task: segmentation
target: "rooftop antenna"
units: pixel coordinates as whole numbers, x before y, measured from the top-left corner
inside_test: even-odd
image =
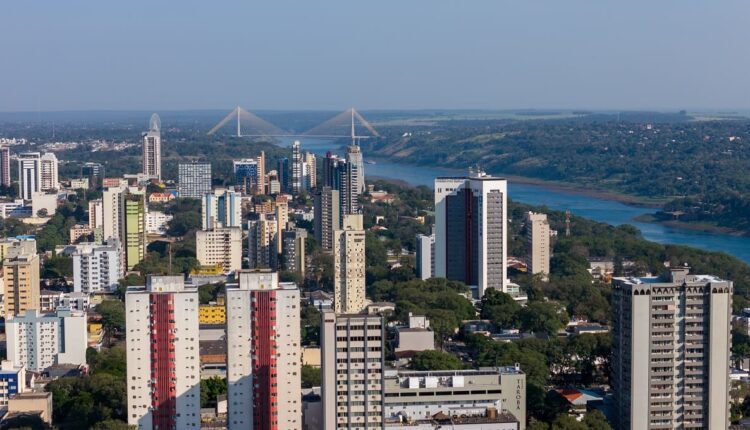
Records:
[[[353,106],[351,109],[351,129],[352,145],[356,145],[355,125],[354,121],[355,117],[354,113],[355,111]]]

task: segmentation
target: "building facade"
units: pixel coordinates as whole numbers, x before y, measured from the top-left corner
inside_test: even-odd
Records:
[[[265,268],[276,269],[278,264],[278,243],[279,239],[278,224],[274,215],[266,214],[259,214],[256,220],[248,220],[248,256],[250,268]]]
[[[616,410],[614,422],[620,430],[639,429],[727,429],[729,424],[729,369],[731,338],[730,331],[733,283],[710,275],[691,275],[688,267],[676,267],[663,277],[633,278],[614,278],[613,283],[613,337],[611,382]]]
[[[20,241],[9,247],[5,253],[3,262],[4,302],[5,319],[24,314],[27,310],[38,309],[39,305],[40,283],[40,261],[36,249],[36,241]]]
[[[242,268],[242,229],[239,227],[224,227],[198,231],[196,233],[196,257],[202,266],[212,266],[221,265],[226,273],[236,271]]]
[[[104,244],[87,243],[77,245],[76,250],[72,255],[73,261],[74,291],[89,294],[114,293],[118,286],[118,281],[123,275],[123,265],[121,259],[121,247],[117,239],[110,239]]]
[[[205,230],[217,227],[242,227],[242,214],[241,195],[234,190],[230,189],[217,189],[212,192],[204,194],[202,198],[202,228]]]
[[[0,185],[7,187],[11,186],[10,158],[10,148],[7,146],[0,146]]]
[[[334,232],[340,229],[341,222],[340,211],[339,191],[330,187],[323,187],[314,197],[314,230],[315,238],[317,242],[325,252],[333,252],[334,238]]]
[[[89,187],[92,189],[97,189],[103,185],[103,180],[105,177],[105,169],[103,165],[99,163],[90,162],[86,162],[81,168],[81,179],[88,179]]]
[[[41,154],[38,152],[28,152],[19,154],[18,158],[19,192],[19,197],[24,200],[31,200],[35,192],[41,191]]]
[[[476,290],[479,299],[487,289],[493,288],[509,294],[515,294],[519,292],[509,290],[509,283],[507,279],[507,181],[489,176],[480,171],[468,177],[440,177],[435,180],[435,276],[463,282]]]
[[[41,314],[37,309],[30,309],[6,321],[6,328],[8,359],[17,367],[23,367],[31,371],[38,372],[56,364],[86,365],[87,336],[86,314],[83,312],[60,309],[54,313]]]
[[[247,159],[233,160],[233,170],[235,178],[235,184],[246,194],[258,194],[259,184],[259,177],[263,173],[260,173],[257,159]]]
[[[123,205],[122,213],[124,218],[122,224],[124,229],[121,233],[127,270],[131,270],[145,258],[147,242],[146,233],[146,215],[145,194],[128,193],[124,195],[122,199]]]
[[[58,159],[54,153],[49,152],[42,155],[40,159],[40,187],[42,191],[54,190],[58,190],[59,186],[58,177]]]
[[[301,428],[301,399],[300,386],[301,382],[300,333],[300,293],[294,283],[279,283],[277,273],[261,271],[239,271],[238,284],[227,286],[227,327],[226,331],[227,353],[227,401],[228,405],[227,424],[229,429],[292,430]]]
[[[357,315],[337,314],[330,310],[322,312],[321,317],[322,392],[323,430],[352,429],[375,429],[383,427],[384,418],[383,373],[385,365],[383,352],[385,335],[382,317],[375,315]]]
[[[432,278],[434,275],[434,262],[435,240],[434,234],[426,235],[418,234],[416,237],[416,272],[418,278],[424,280]]]
[[[303,190],[303,178],[304,162],[301,151],[301,145],[299,141],[294,141],[292,145],[292,156],[290,166],[290,190],[293,195],[297,195]]]
[[[305,257],[305,244],[307,236],[307,230],[299,228],[294,228],[292,224],[282,231],[281,235],[282,249],[281,255],[282,261],[282,266],[285,270],[293,272],[304,277],[306,272]]]
[[[197,289],[185,286],[182,276],[150,276],[145,287],[130,287],[126,293],[126,323],[128,424],[144,430],[161,429],[179,429],[200,428],[200,369],[199,346],[199,301]]]
[[[25,379],[26,370],[22,367],[15,367],[12,362],[4,359],[0,365],[0,409],[7,410],[10,397],[25,391],[26,385],[26,377]]]
[[[201,199],[207,193],[211,192],[211,163],[195,163],[180,163],[178,166],[178,194],[180,198],[186,198]]]
[[[151,117],[149,127],[149,131],[143,134],[143,175],[161,180],[161,125],[160,118],[154,113]]]
[[[365,232],[363,228],[363,216],[358,214],[345,215],[342,229],[334,232],[334,304],[336,313],[359,313],[366,307],[365,286],[365,271],[366,267],[365,252]]]
[[[542,279],[547,280],[550,272],[550,260],[551,240],[550,229],[546,214],[527,212],[527,246],[528,250],[527,263],[528,272],[532,274],[538,274],[542,276]]]

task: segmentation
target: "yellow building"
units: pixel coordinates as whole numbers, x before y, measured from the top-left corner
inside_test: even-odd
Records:
[[[199,306],[199,324],[225,324],[226,320],[225,301],[223,296],[218,296],[216,302],[211,302],[211,303]]]

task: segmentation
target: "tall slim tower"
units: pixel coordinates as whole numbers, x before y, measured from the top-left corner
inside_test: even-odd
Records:
[[[532,274],[540,274],[544,280],[547,280],[550,272],[550,229],[546,214],[527,212],[527,243],[528,251],[527,264],[528,272]]]
[[[359,146],[354,144],[347,147],[346,161],[349,166],[349,175],[351,184],[352,192],[356,193],[357,196],[365,192],[365,178],[363,157]]]
[[[365,307],[365,232],[363,228],[363,218],[361,214],[344,215],[342,229],[334,232],[333,250],[334,256],[334,305],[336,313],[360,313]]]
[[[610,380],[614,395],[615,416],[613,421],[619,430],[652,429],[726,429],[729,425],[730,387],[729,372],[731,338],[730,331],[733,283],[711,275],[691,275],[688,267],[671,268],[668,276],[641,278],[617,278],[613,280],[612,297],[613,319],[612,373]]]
[[[49,152],[42,155],[40,160],[41,178],[40,186],[42,191],[55,190],[59,189],[58,178],[58,159],[54,153]]]
[[[226,285],[226,314],[228,425],[229,429],[290,430],[302,428],[300,390],[301,374],[299,350],[300,332],[299,290],[294,283],[280,283],[276,272],[262,271],[240,271],[238,275],[239,284]]]
[[[200,428],[200,371],[199,344],[199,303],[197,288],[185,286],[182,276],[149,276],[146,287],[130,287],[126,293],[126,320],[128,424],[143,430]]]
[[[310,152],[306,152],[304,158],[304,185],[305,189],[310,190],[315,188],[317,183],[317,173],[316,158],[315,154]]]
[[[257,185],[256,194],[266,194],[266,159],[264,151],[261,151],[257,158]]]
[[[315,238],[318,243],[325,252],[333,252],[334,232],[339,229],[341,224],[339,191],[330,187],[324,187],[314,195],[314,232]]]
[[[435,277],[444,277],[451,280],[461,281],[477,290],[478,298],[482,297],[487,289],[493,288],[512,295],[519,292],[508,290],[507,273],[507,180],[494,178],[478,170],[469,177],[440,177],[435,179]]]
[[[291,180],[290,185],[292,194],[295,195],[299,194],[303,188],[303,161],[301,151],[300,141],[294,141],[292,145],[292,156],[290,168],[291,172],[290,177]]]
[[[8,187],[11,185],[10,172],[10,148],[6,146],[2,146],[0,149],[0,184],[3,186]]]
[[[31,200],[34,193],[41,190],[41,154],[38,152],[28,152],[26,153],[21,153],[18,158],[19,190],[20,199]]]
[[[161,179],[161,123],[158,115],[155,112],[150,119],[149,131],[143,134],[143,173],[147,176]]]

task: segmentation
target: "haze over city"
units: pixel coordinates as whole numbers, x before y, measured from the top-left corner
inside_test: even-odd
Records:
[[[7,2],[3,6],[3,33],[0,50],[4,65],[0,87],[0,111],[228,109],[238,104],[254,109],[342,109],[356,104],[360,109],[515,109],[526,108],[735,110],[748,108],[750,58],[741,47],[750,37],[750,3],[744,0],[687,2],[678,0],[613,2],[569,1],[387,1],[367,2],[333,1],[298,2],[186,1],[180,3],[139,1],[117,2],[74,1],[57,2]]]

